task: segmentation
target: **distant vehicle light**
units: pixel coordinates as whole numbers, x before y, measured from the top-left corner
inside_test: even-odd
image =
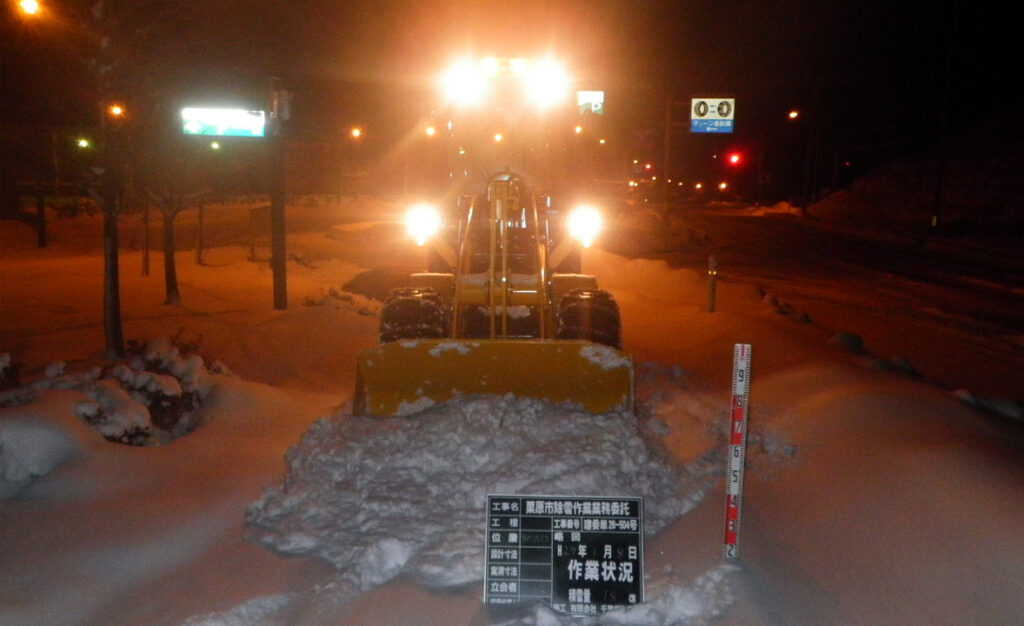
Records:
[[[569,217],[568,225],[570,236],[577,240],[585,247],[590,247],[596,237],[599,233],[602,227],[603,221],[601,214],[596,208],[588,205],[582,205],[573,210]]]
[[[441,214],[437,208],[428,204],[417,204],[406,213],[406,225],[407,233],[417,241],[417,245],[422,246],[442,228]]]
[[[718,188],[721,191],[725,191],[728,187],[728,183],[724,181],[719,183]]]

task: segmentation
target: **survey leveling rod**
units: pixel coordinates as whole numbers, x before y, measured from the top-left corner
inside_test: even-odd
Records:
[[[738,558],[745,454],[747,435],[748,409],[748,397],[750,376],[751,344],[734,344],[732,394],[726,496],[726,512],[724,553],[726,558]]]

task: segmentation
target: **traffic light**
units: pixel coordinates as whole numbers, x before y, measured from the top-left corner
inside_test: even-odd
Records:
[[[726,162],[729,166],[734,167],[740,166],[743,162],[743,154],[737,151],[733,151],[728,154],[726,158]]]

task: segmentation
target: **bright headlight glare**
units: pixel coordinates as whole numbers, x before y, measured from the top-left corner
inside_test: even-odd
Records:
[[[422,246],[441,229],[442,223],[442,219],[440,213],[437,208],[427,204],[421,204],[413,207],[409,210],[406,216],[406,226],[408,234],[417,241],[418,245]]]
[[[569,78],[564,68],[553,60],[545,59],[526,68],[524,77],[527,98],[536,106],[543,108],[549,108],[561,104],[566,100],[569,89]]]
[[[447,101],[459,106],[474,106],[483,101],[488,89],[488,80],[485,67],[465,61],[453,66],[441,76],[441,88],[444,96]]]
[[[570,214],[568,226],[570,235],[581,243],[585,247],[589,247],[599,233],[602,227],[602,217],[599,211],[595,208],[591,206],[579,206]]]

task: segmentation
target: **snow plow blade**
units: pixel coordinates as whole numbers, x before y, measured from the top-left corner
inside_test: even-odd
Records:
[[[567,402],[579,404],[590,413],[601,413],[618,408],[632,412],[634,404],[634,370],[632,357],[612,347],[581,340],[423,339],[393,341],[365,351],[358,356],[353,414],[386,416],[409,415],[455,397],[477,394],[500,395],[508,394],[543,399],[555,404]]]

